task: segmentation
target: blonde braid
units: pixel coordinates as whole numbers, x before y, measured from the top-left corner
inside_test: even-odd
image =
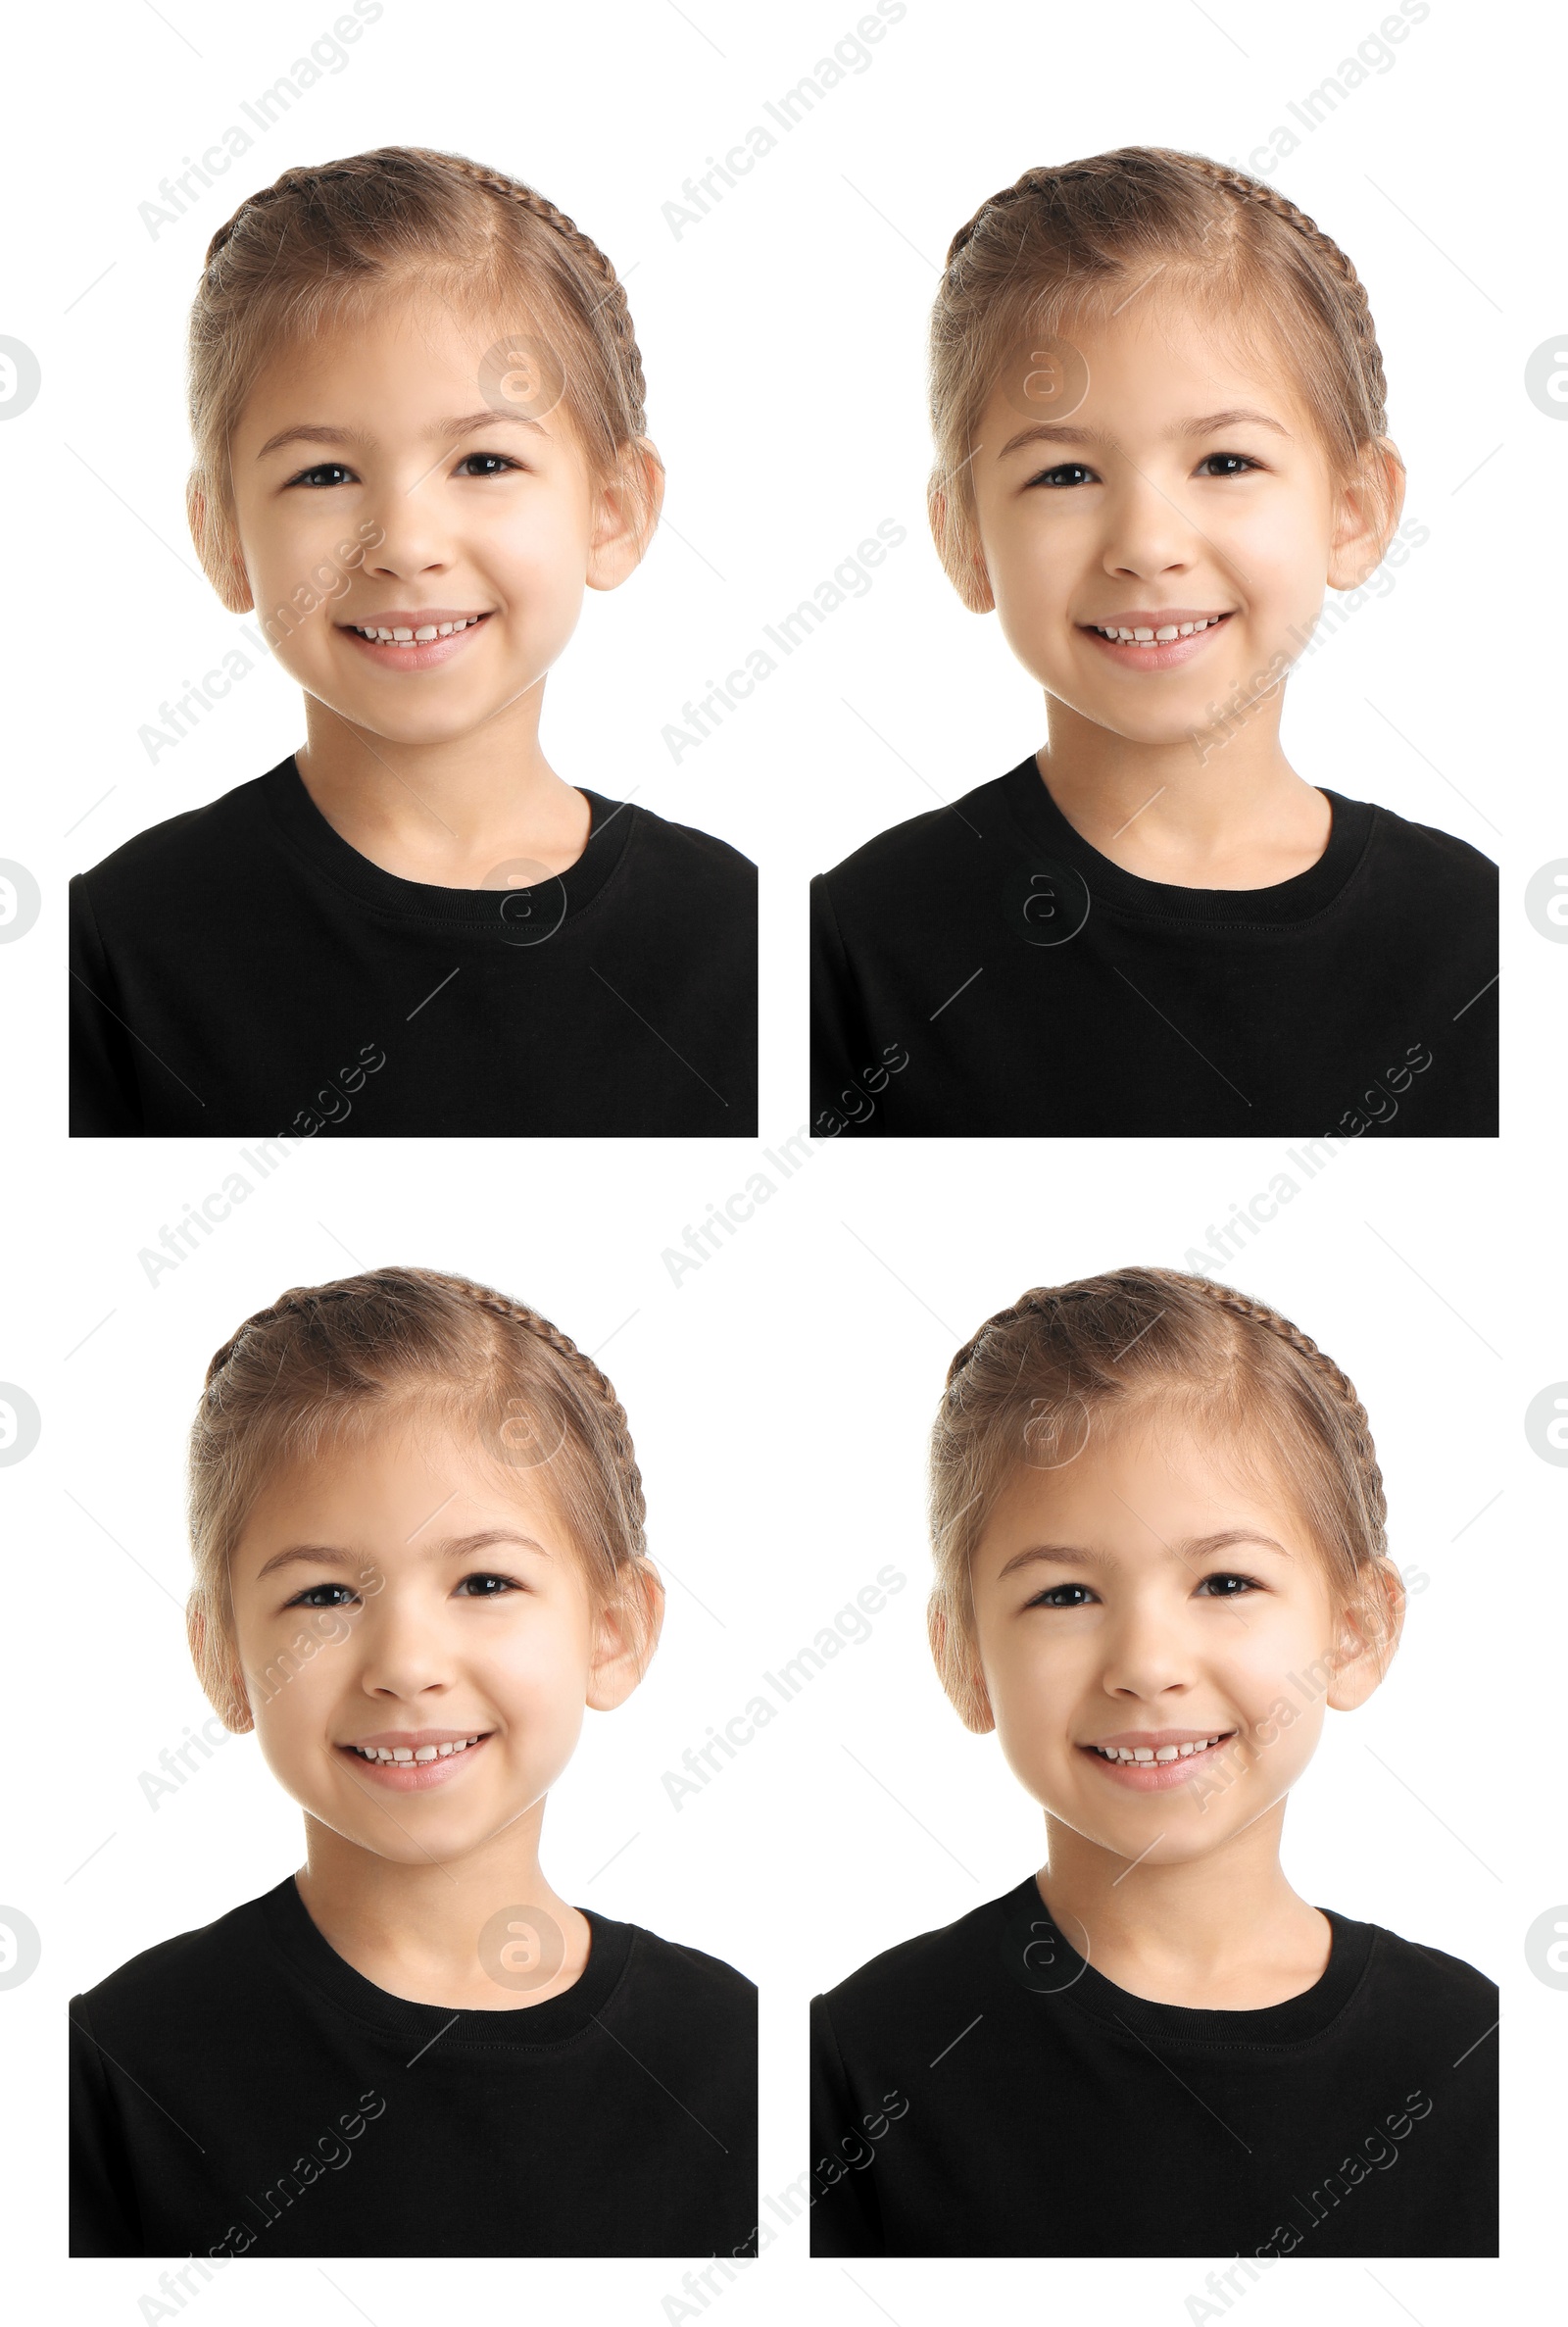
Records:
[[[286,1313],[307,1316],[317,1304],[328,1300],[352,1298],[360,1290],[357,1284],[338,1287],[290,1289],[279,1296],[274,1303],[249,1316],[213,1356],[206,1370],[204,1389],[212,1393],[217,1378],[225,1368],[247,1336],[279,1321]]]
[[[1315,222],[1274,186],[1205,157],[1171,153],[1166,158],[1186,165],[1238,203],[1250,202],[1262,206],[1300,235],[1339,280],[1344,294],[1344,308],[1358,347],[1365,375],[1373,390],[1374,433],[1385,433],[1387,418],[1387,380],[1367,293],[1349,258]]]
[[[1196,1289],[1221,1310],[1277,1335],[1302,1359],[1321,1383],[1331,1405],[1338,1409],[1346,1421],[1361,1477],[1365,1507],[1373,1524],[1373,1549],[1378,1557],[1386,1556],[1387,1503],[1385,1487],[1373,1441],[1369,1418],[1349,1377],[1303,1330],[1267,1305],[1210,1279],[1186,1276],[1174,1271],[1152,1270],[1148,1272]]]
[[[564,1362],[592,1401],[598,1404],[609,1420],[617,1462],[625,1488],[627,1509],[634,1522],[636,1554],[645,1554],[646,1502],[640,1469],[636,1461],[627,1416],[607,1375],[562,1329],[530,1307],[465,1278],[427,1270],[410,1270],[412,1274],[459,1293],[489,1314],[531,1333]]]
[[[604,315],[616,348],[631,395],[636,434],[643,434],[646,424],[646,385],[642,361],[623,285],[607,254],[564,213],[534,187],[460,156],[440,156],[430,153],[424,159],[444,162],[499,200],[515,204],[561,236],[578,265],[600,283],[603,293],[593,312]]]
[[[1055,168],[1036,167],[1024,172],[1014,184],[989,197],[952,238],[947,255],[946,269],[952,271],[988,214],[1033,200],[1048,208],[1064,186],[1123,179],[1151,162],[1196,178],[1238,205],[1252,204],[1268,211],[1300,237],[1335,280],[1342,294],[1341,310],[1356,347],[1370,396],[1374,434],[1385,433],[1387,419],[1387,380],[1367,293],[1348,256],[1298,206],[1271,184],[1207,157],[1172,149],[1124,149]]]
[[[1369,1522],[1369,1549],[1379,1558],[1387,1555],[1387,1496],[1368,1416],[1349,1377],[1302,1329],[1268,1305],[1214,1280],[1153,1265],[1115,1274],[1179,1288],[1250,1326],[1270,1332],[1285,1343],[1306,1366],[1322,1390],[1328,1407],[1342,1418],[1357,1469],[1362,1504]],[[953,1359],[946,1374],[948,1399],[961,1403],[960,1378],[987,1338],[1032,1315],[1044,1315],[1070,1301],[1104,1301],[1107,1281],[1100,1278],[1060,1288],[1030,1288],[1010,1307],[990,1317]]]
[[[428,1269],[407,1268],[397,1274],[454,1293],[509,1326],[522,1328],[550,1349],[574,1378],[589,1402],[597,1406],[607,1418],[630,1525],[631,1548],[637,1557],[646,1557],[646,1498],[626,1414],[606,1373],[560,1328],[534,1309],[464,1277]],[[247,1336],[293,1316],[309,1319],[316,1309],[326,1302],[362,1299],[378,1288],[373,1275],[316,1288],[292,1288],[247,1319],[210,1361],[206,1376],[206,1395],[215,1408],[220,1401],[220,1377]]]

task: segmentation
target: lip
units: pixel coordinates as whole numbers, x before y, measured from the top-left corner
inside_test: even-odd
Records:
[[[1107,640],[1095,625],[1087,623],[1077,625],[1094,646],[1124,668],[1165,670],[1189,663],[1212,641],[1236,610],[1222,610],[1216,621],[1213,609],[1175,609],[1111,613],[1100,619],[1105,626],[1158,628],[1185,621],[1207,620],[1208,628],[1156,646]]]
[[[416,645],[404,646],[367,640],[351,622],[339,622],[335,626],[354,648],[383,668],[420,671],[445,665],[479,636],[490,617],[491,610],[480,611],[476,620],[470,619],[475,610],[454,609],[379,611],[363,614],[356,620],[369,626],[416,628],[443,621],[466,620],[467,628]]]
[[[1215,1732],[1200,1730],[1122,1733],[1076,1748],[1108,1782],[1139,1792],[1168,1791],[1188,1783],[1194,1773],[1213,1764],[1238,1736],[1236,1731],[1221,1733],[1217,1743],[1204,1751],[1165,1762],[1116,1763],[1105,1760],[1095,1746],[1157,1747],[1192,1743]]]
[[[482,1752],[494,1733],[480,1733],[477,1742],[462,1754],[422,1762],[387,1763],[366,1760],[355,1751],[356,1746],[410,1747],[452,1743],[474,1734],[471,1729],[380,1733],[350,1744],[338,1744],[334,1750],[353,1763],[357,1776],[391,1791],[406,1793],[430,1790],[454,1781]]]

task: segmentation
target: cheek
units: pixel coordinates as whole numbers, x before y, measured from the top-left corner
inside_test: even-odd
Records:
[[[584,596],[590,552],[589,527],[571,509],[554,509],[526,534],[510,557],[513,595],[520,603],[523,614],[546,612],[559,621],[573,616]]]
[[[557,1703],[580,1703],[589,1659],[589,1634],[586,1616],[573,1606],[541,1604],[527,1610],[524,1619],[471,1643],[466,1661],[480,1685],[494,1692],[499,1699],[545,1708]]]
[[[1294,605],[1298,602],[1319,603],[1328,566],[1329,538],[1327,512],[1304,492],[1256,501],[1228,530],[1225,537],[1239,568],[1245,572],[1247,593],[1253,605]]]

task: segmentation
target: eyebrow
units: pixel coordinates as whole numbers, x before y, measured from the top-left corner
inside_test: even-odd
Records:
[[[1246,423],[1260,425],[1288,439],[1291,432],[1269,415],[1248,408],[1238,408],[1174,423],[1164,431],[1160,441],[1167,442],[1203,435]],[[1044,421],[1032,424],[1009,438],[1001,448],[996,458],[1003,459],[1018,448],[1035,441],[1069,444],[1082,443],[1103,448],[1112,447],[1115,440],[1101,432],[1066,421],[1056,422]]]
[[[277,432],[261,447],[256,457],[259,461],[291,442],[349,444],[364,450],[374,450],[376,439],[367,432],[323,424],[298,423]],[[549,432],[540,421],[522,414],[488,408],[476,414],[433,423],[424,432],[425,440],[456,439],[495,424],[512,425],[531,429],[548,439]]]
[[[460,1537],[439,1539],[421,1548],[419,1556],[430,1561],[466,1558],[484,1550],[503,1544],[550,1558],[554,1555],[534,1539],[509,1530],[485,1530]],[[254,1577],[258,1583],[272,1572],[293,1563],[359,1568],[369,1563],[365,1556],[339,1546],[305,1543],[284,1548],[268,1560]]]
[[[1111,1571],[1123,1564],[1111,1555],[1085,1547],[1043,1543],[1026,1547],[1011,1557],[999,1573],[999,1582],[1017,1569],[1034,1562],[1067,1565],[1083,1565]],[[1285,1558],[1292,1557],[1287,1548],[1270,1537],[1243,1528],[1222,1531],[1168,1547],[1168,1556],[1185,1563],[1241,1545],[1271,1551]]]

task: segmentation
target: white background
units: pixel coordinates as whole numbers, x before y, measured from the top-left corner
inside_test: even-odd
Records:
[[[7,2268],[74,2316],[143,2318],[157,2264],[77,2262],[64,2277],[64,2000],[131,1954],[269,1888],[299,1859],[299,1816],[239,1739],[153,1812],[136,1780],[206,1712],[182,1648],[181,1442],[211,1350],[282,1288],[395,1260],[467,1271],[530,1300],[604,1360],[630,1413],[671,1604],[663,1646],[638,1698],[589,1729],[546,1821],[546,1866],[566,1896],[727,1956],[762,1984],[764,2209],[805,2168],[804,2002],[876,1951],[1007,1889],[1041,1859],[1039,1813],[942,1699],[923,1642],[922,1443],[953,1349],[1023,1288],[1137,1260],[1172,1264],[1287,1164],[1283,1143],[828,1146],[785,1183],[761,1154],[804,1120],[804,880],[880,828],[1003,771],[1042,739],[1040,704],[995,628],[956,604],[924,534],[923,330],[947,238],[1023,167],[1140,141],[1247,160],[1388,13],[1366,6],[910,7],[871,55],[708,217],[675,237],[661,211],[855,25],[855,6],[416,10],[400,0],[183,221],[150,240],[137,208],[330,26],[329,0],[247,13],[177,1],[82,13],[25,28],[15,60],[8,331],[39,354],[44,393],[0,438],[12,521],[0,584],[15,657],[2,855],[29,866],[46,897],[37,928],[0,958],[9,1038],[11,1235],[0,1366],[43,1411],[38,1451],[0,1476],[12,1689],[4,1898],[43,1931],[41,1968],[0,2001],[10,2067],[0,2161],[16,2214]],[[265,667],[153,767],[136,730],[236,640],[184,536],[183,322],[208,235],[282,168],[396,141],[461,150],[532,180],[602,243],[626,277],[670,486],[664,527],[640,574],[586,615],[547,691],[545,748],[568,778],[723,834],[760,862],[764,909],[763,1142],[316,1147],[292,1157],[176,1270],[150,1284],[137,1254],[236,1167],[239,1143],[65,1143],[63,880],[135,831],[264,771],[301,740],[298,693]],[[1285,741],[1304,774],[1472,840],[1504,866],[1505,1135],[1500,1146],[1371,1142],[1335,1160],[1223,1274],[1287,1311],[1347,1367],[1369,1408],[1389,1487],[1394,1556],[1425,1573],[1392,1678],[1363,1713],[1334,1717],[1286,1820],[1286,1872],[1306,1897],[1462,1956],[1504,1983],[1504,2262],[1328,2261],[1262,2280],[1244,2300],[1256,2318],[1456,2321],[1544,2269],[1563,2166],[1557,2120],[1567,2001],[1524,1968],[1523,1932],[1568,1892],[1558,1802],[1564,1473],[1528,1452],[1523,1408],[1567,1371],[1560,1213],[1565,949],[1539,938],[1518,904],[1528,874],[1568,850],[1552,692],[1564,431],[1524,397],[1526,358],[1567,320],[1531,222],[1550,217],[1560,61],[1515,20],[1442,5],[1271,175],[1350,253],[1369,288],[1424,548],[1292,680]],[[724,2318],[939,2321],[963,2298],[1138,2322],[1187,2319],[1207,2261],[808,2265],[799,2225],[715,2302]],[[224,2274],[191,2302],[204,2318],[404,2322],[500,2298],[608,2320],[664,2319],[681,2264],[288,2262]],[[909,1581],[873,1627],[678,1814],[659,1780],[890,1560]],[[674,765],[661,729],[890,516],[908,540],[711,739]],[[760,1167],[782,1182],[773,1201],[678,1287],[661,1255]]]

